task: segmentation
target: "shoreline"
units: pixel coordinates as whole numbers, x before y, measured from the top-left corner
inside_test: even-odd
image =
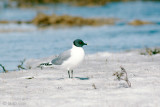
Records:
[[[1,66],[1,69],[3,69],[2,66],[3,68],[7,70],[5,72],[4,70],[2,71],[0,73],[6,73],[15,71],[18,72],[16,71],[27,70],[31,70],[33,67],[33,69],[37,68],[38,65],[45,62],[49,62],[50,60],[55,58],[56,55],[52,55],[52,56],[45,57],[37,59],[24,59],[18,62],[20,63],[17,66],[17,70],[16,68],[13,70],[10,69],[9,71],[7,68],[6,69],[5,66],[3,66],[3,64]],[[157,48],[147,48],[139,49],[125,50],[117,52],[108,52],[106,51],[102,52],[98,52],[90,54],[86,54],[86,56],[102,55],[106,53],[111,54],[123,54],[132,53],[136,53],[138,56],[138,54],[142,56],[147,56],[151,57],[155,55],[160,54],[160,48],[156,47]]]

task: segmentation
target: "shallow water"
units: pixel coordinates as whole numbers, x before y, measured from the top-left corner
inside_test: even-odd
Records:
[[[19,25],[14,24],[0,25],[0,41],[1,45],[0,50],[0,63],[4,65],[7,69],[11,70],[12,69],[16,69],[16,67],[19,63],[20,60],[31,58],[39,58],[51,56],[62,52],[67,49],[71,48],[72,42],[74,39],[81,38],[90,45],[84,47],[87,54],[106,51],[109,52],[118,52],[126,50],[136,49],[148,47],[160,47],[160,23],[159,25],[160,19],[160,2],[127,2],[125,3],[111,3],[107,5],[99,7],[73,7],[65,5],[52,6],[50,5],[48,9],[36,10],[38,9],[19,9],[15,8],[13,9],[0,7],[0,20],[30,20],[35,17],[37,12],[44,12],[48,14],[56,13],[59,14],[68,14],[76,16],[91,17],[111,17],[123,19],[116,24],[117,25],[111,26],[91,27],[87,26],[83,27],[65,28],[58,29],[56,28],[43,29],[39,29],[32,25],[23,24]],[[148,21],[152,21],[159,24],[152,25],[148,25],[140,26],[136,27],[125,24],[127,22],[134,19],[139,19]]]

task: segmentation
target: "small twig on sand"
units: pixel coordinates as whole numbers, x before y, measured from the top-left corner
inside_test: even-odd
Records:
[[[95,89],[97,89],[94,83],[93,82],[92,87]]]
[[[131,82],[129,81],[127,73],[125,69],[121,66],[120,66],[122,73],[123,71],[126,75],[124,79],[123,80],[127,82],[128,86],[131,87]]]
[[[129,88],[130,86],[131,88],[131,82],[129,81],[127,73],[125,69],[121,66],[120,65],[121,70],[120,74],[119,72],[114,73],[113,76],[116,76],[117,80],[120,80],[118,81],[122,80],[126,81],[126,82]],[[124,75],[125,73],[125,77]]]
[[[2,66],[3,72],[7,73],[9,71],[7,70],[6,70],[4,66],[1,64],[0,63],[1,68]]]

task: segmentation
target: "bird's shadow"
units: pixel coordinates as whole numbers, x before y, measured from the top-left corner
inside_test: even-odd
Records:
[[[89,80],[89,78],[87,77],[73,77],[80,80]],[[66,78],[59,78],[56,80],[64,80]],[[72,79],[72,78],[71,77],[71,79]]]
[[[74,77],[80,80],[89,80],[89,78],[87,77]]]
[[[64,80],[66,78],[59,78],[56,80]]]

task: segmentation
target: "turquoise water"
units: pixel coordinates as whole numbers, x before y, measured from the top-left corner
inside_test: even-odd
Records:
[[[67,49],[71,48],[72,42],[74,39],[81,38],[90,45],[84,47],[86,54],[108,51],[106,52],[117,52],[134,49],[138,49],[148,47],[160,47],[160,2],[127,2],[123,3],[119,2],[117,3],[111,3],[104,6],[90,7],[77,7],[65,5],[59,5],[57,6],[53,5],[49,5],[47,9],[40,10],[34,9],[26,9],[8,8],[0,7],[0,20],[30,20],[34,18],[38,12],[45,12],[46,14],[50,14],[55,13],[60,15],[63,14],[69,14],[74,16],[91,17],[107,17],[120,18],[121,20],[112,26],[108,26],[92,27],[86,26],[82,27],[66,28],[57,29],[57,28],[42,29],[38,29],[33,25],[22,24],[22,25],[11,24],[5,25],[0,24],[0,29],[5,30],[9,29],[14,31],[6,32],[0,32],[0,63],[4,65],[7,69],[11,70],[12,69],[16,69],[16,67],[19,63],[20,60],[32,58],[39,58],[51,56],[62,52]],[[129,21],[134,19],[137,19],[155,22],[157,24],[153,25],[136,26],[132,26],[125,24]],[[19,29],[15,31],[14,29]]]

